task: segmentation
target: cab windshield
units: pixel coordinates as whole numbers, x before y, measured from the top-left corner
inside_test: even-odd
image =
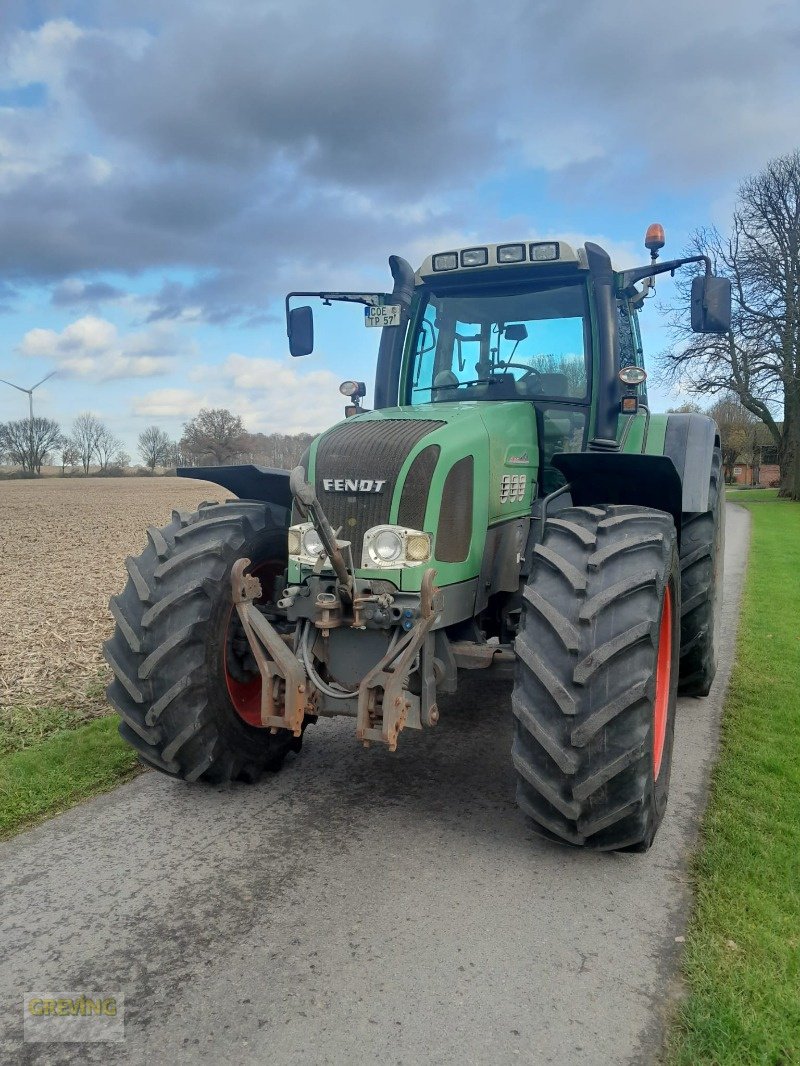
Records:
[[[415,404],[460,400],[547,399],[582,401],[588,396],[589,321],[585,285],[564,283],[547,288],[505,295],[450,294],[425,296],[416,317],[408,387],[408,402]]]

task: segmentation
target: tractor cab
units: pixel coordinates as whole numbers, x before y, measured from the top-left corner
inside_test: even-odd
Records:
[[[593,371],[594,329],[588,271],[571,247],[564,242],[491,245],[429,256],[418,271],[399,389],[400,403],[414,407],[445,402],[475,402],[518,401],[533,406],[541,461],[538,475],[540,491],[545,494],[564,482],[549,461],[559,451],[580,451],[586,443],[590,425]]]

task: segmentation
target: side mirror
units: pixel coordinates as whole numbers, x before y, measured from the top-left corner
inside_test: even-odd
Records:
[[[311,307],[307,305],[291,309],[288,316],[288,331],[290,354],[294,357],[306,356],[312,353],[314,345],[313,313]]]
[[[505,326],[504,333],[504,338],[518,343],[526,339],[528,335],[527,329],[524,323],[511,323]]]
[[[697,333],[727,333],[731,326],[731,283],[728,279],[709,275],[696,276],[692,281],[691,292],[691,330]]]

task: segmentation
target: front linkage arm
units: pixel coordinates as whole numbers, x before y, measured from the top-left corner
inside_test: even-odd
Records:
[[[236,609],[261,676],[261,724],[275,731],[280,728],[289,729],[295,737],[301,736],[305,714],[316,714],[316,692],[299,661],[285,643],[280,635],[255,606],[253,601],[261,597],[262,589],[258,578],[244,573],[251,561],[243,557],[234,564],[231,574],[232,601]]]
[[[402,636],[363,678],[358,689],[356,736],[365,743],[380,742],[395,750],[399,733],[406,726],[420,729],[423,725],[435,725],[439,717],[435,699],[435,676],[423,677],[423,700],[405,688],[418,656],[424,661],[427,649],[424,645],[441,610],[441,592],[434,584],[436,571],[430,568],[423,578],[420,600],[420,616],[413,628]],[[263,594],[258,578],[244,573],[251,560],[243,558],[235,562],[231,575],[232,598],[261,677],[261,724],[273,730],[286,729],[300,737],[305,716],[324,713],[324,698],[310,679],[303,665],[276,630],[253,603]]]
[[[413,629],[406,633],[399,643],[384,656],[362,680],[359,686],[356,736],[362,742],[378,741],[387,744],[390,751],[396,750],[398,734],[406,724],[416,728],[421,728],[419,697],[405,691],[408,675],[441,609],[441,591],[433,584],[437,570],[430,569],[425,572],[421,588],[420,617]],[[421,710],[427,724],[435,724],[438,719],[438,710],[434,704]]]

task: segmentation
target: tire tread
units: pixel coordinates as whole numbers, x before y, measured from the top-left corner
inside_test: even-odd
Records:
[[[673,590],[676,633],[680,603],[680,576],[674,519],[666,513],[624,504],[565,509],[545,525],[543,541],[534,548],[532,573],[523,592],[522,623],[516,639],[517,673],[512,699],[515,733],[512,758],[517,776],[517,802],[540,835],[563,843],[602,850],[650,846],[666,805],[677,677],[677,640],[674,649],[668,737],[658,781],[654,781],[652,736],[656,662],[663,599],[667,582]]]

